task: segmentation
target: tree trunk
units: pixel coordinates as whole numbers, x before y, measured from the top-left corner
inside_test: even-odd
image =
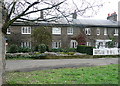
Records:
[[[2,28],[1,30],[2,26],[2,3],[1,2],[3,2],[3,0],[0,0],[0,82],[0,86],[2,85],[5,80],[3,77],[5,72],[5,43],[4,36],[2,32]]]
[[[120,26],[120,0],[118,3],[118,26]],[[118,38],[118,46],[120,49],[120,27],[118,27],[118,35],[119,33]]]
[[[5,72],[5,44],[4,37],[1,31],[0,32],[0,86],[2,85],[4,81],[5,81],[3,77]]]

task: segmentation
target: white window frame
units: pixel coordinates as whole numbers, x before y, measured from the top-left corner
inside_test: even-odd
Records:
[[[73,35],[73,28],[69,27],[68,29],[67,27],[67,34],[69,35]]]
[[[88,46],[91,46],[91,42],[86,42],[87,47]]]
[[[59,49],[57,48],[61,48],[61,40],[57,41],[53,41],[52,44],[52,48]]]
[[[9,28],[7,28],[7,34],[11,34],[11,29]]]
[[[71,40],[70,43],[70,48],[77,48],[78,42],[75,40]]]
[[[61,33],[61,28],[59,27],[53,27],[52,30],[52,34],[55,34],[60,35]]]
[[[31,48],[31,42],[21,42],[21,47],[26,47]]]
[[[118,48],[118,42],[115,42],[114,44],[115,48]]]
[[[97,35],[100,35],[100,29],[98,27],[96,30]]]
[[[107,28],[104,28],[104,35],[107,35]]]
[[[85,28],[85,34],[87,35],[91,35],[91,28]]]
[[[114,29],[114,36],[118,36],[118,29]]]
[[[96,42],[96,48],[108,48],[106,46],[106,42],[108,42],[113,41],[108,39],[104,40],[97,39]]]
[[[31,34],[31,27],[21,27],[21,34]]]

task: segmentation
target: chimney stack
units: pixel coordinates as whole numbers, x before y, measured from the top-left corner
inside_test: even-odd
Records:
[[[43,11],[40,11],[40,18],[43,19],[44,19],[44,16]]]
[[[72,16],[73,19],[77,19],[77,14],[76,10],[75,10]]]
[[[115,11],[114,13],[110,14],[108,14],[107,20],[117,21],[117,15]]]

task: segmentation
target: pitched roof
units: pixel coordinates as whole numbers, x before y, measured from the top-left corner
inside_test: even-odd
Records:
[[[103,20],[89,19],[75,19],[74,21],[73,19],[73,24],[78,24],[89,25],[102,26],[117,26],[118,24],[118,22],[116,21],[107,20]]]
[[[108,27],[113,28],[114,27],[118,27],[118,22],[117,21],[105,20],[90,19],[76,19],[70,20],[72,21],[68,23],[65,19],[61,20],[60,21],[56,23],[57,22],[45,22],[33,23],[35,22],[31,23],[21,23],[23,22],[20,23],[16,22],[12,25],[16,25],[14,26],[19,25],[30,25],[34,26],[39,25],[51,26],[55,26],[53,25],[58,26],[76,26],[89,27]]]

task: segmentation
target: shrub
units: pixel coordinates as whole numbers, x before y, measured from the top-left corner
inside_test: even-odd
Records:
[[[9,47],[8,52],[11,53],[17,53],[18,51],[18,46],[14,44],[13,44]]]
[[[74,48],[70,48],[66,49],[66,52],[76,52],[76,49]]]
[[[49,47],[50,46],[46,45],[46,51],[49,51]]]
[[[17,55],[13,54],[6,54],[6,59],[46,59],[44,58],[48,55],[44,54],[40,54],[28,55],[24,55],[20,54],[22,55],[18,54]]]
[[[65,49],[59,48],[55,49],[57,48],[53,48],[52,50],[51,48],[51,52],[63,52],[64,50]]]
[[[91,55],[93,55],[93,49],[94,47],[82,45],[78,45],[77,48],[77,52],[81,53],[85,53]]]
[[[74,55],[76,53],[74,52],[68,52],[68,55]]]
[[[45,52],[47,48],[45,44],[40,44],[38,47],[38,51],[42,53],[44,53]]]
[[[23,52],[24,53],[32,51],[33,50],[27,47],[19,47],[18,50],[18,52]]]
[[[38,46],[35,46],[34,49],[34,51],[38,51]]]

